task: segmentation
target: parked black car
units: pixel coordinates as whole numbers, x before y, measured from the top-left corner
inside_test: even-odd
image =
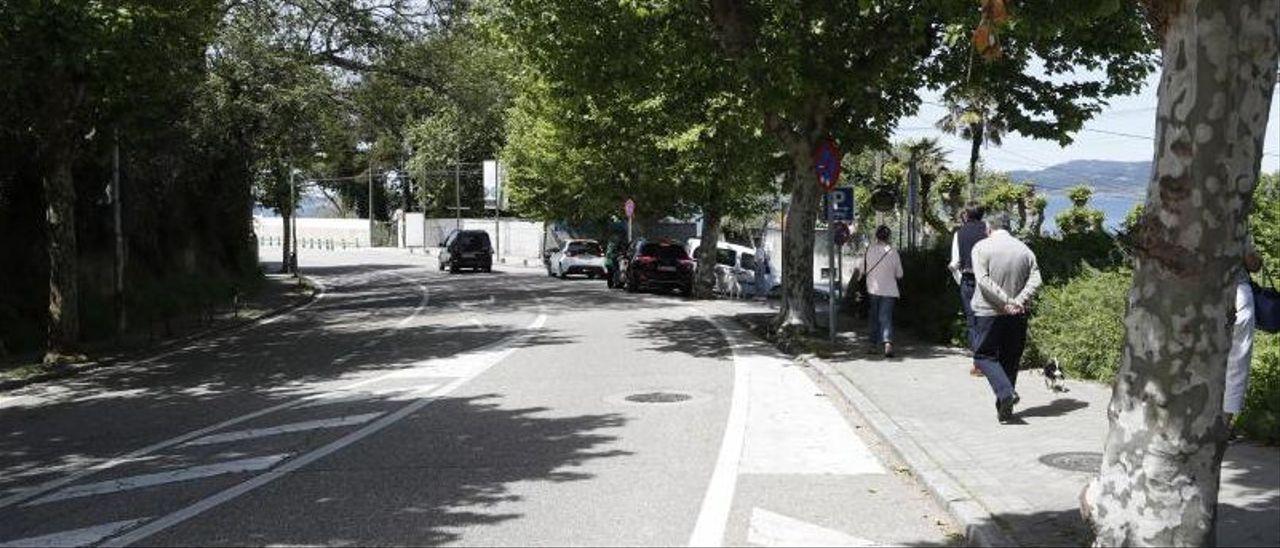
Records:
[[[448,268],[450,272],[456,273],[464,267],[491,273],[493,256],[493,250],[488,233],[482,230],[462,230],[452,232],[441,245],[441,251],[439,257],[439,266],[441,270]]]
[[[640,238],[632,242],[623,256],[620,267],[624,286],[629,293],[644,290],[678,290],[687,295],[691,293],[694,274],[694,261],[690,258],[681,245],[665,239],[653,240]]]

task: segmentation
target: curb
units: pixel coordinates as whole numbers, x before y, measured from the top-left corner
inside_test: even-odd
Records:
[[[175,351],[181,346],[209,337],[238,329],[247,328],[306,305],[317,300],[322,293],[319,286],[307,276],[300,275],[301,282],[311,289],[311,297],[274,308],[254,318],[207,329],[176,338],[162,343],[155,348],[150,349],[153,353],[147,357],[138,357],[133,359],[122,357],[110,357],[99,360],[61,366],[49,371],[21,379],[0,380],[0,392],[7,392],[35,384],[71,377],[84,372],[133,362],[144,363],[151,361]]]
[[[879,408],[848,379],[823,360],[807,355],[798,358],[811,367],[825,383],[833,389],[861,414],[878,436],[912,471],[938,503],[964,527],[967,544],[976,546],[993,547],[1019,546],[997,523],[993,515],[948,473],[916,442],[902,431],[892,419]]]

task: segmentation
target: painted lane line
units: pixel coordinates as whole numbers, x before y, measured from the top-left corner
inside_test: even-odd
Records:
[[[314,420],[269,427],[249,429],[210,435],[184,443],[180,447],[207,445],[245,440],[278,435],[319,429],[334,428],[362,424],[379,417],[383,413],[368,413],[353,416]]]
[[[102,546],[119,547],[131,545],[185,521],[269,483],[376,433],[433,403],[504,360],[516,351],[518,342],[530,336],[526,334],[492,345],[490,349],[472,353],[468,357],[479,355],[485,362],[469,376],[453,381],[427,397],[410,404],[331,443],[289,461],[278,467],[158,519],[125,534],[105,542]],[[544,325],[547,318],[545,314],[540,314],[529,327],[529,331],[539,329]]]
[[[752,509],[747,539],[748,543],[759,546],[800,547],[871,547],[880,545],[872,541],[852,536],[840,531],[827,528],[794,518],[756,507]]]
[[[34,537],[15,540],[0,544],[0,548],[15,548],[19,547],[34,548],[40,548],[77,547],[90,545],[119,532],[128,529],[149,518],[134,519],[112,522],[89,527]]]
[[[210,433],[299,405],[303,400],[299,399],[286,402],[202,428],[139,449],[118,457],[107,460],[4,498],[0,500],[0,509],[17,504],[97,473],[132,461],[140,457],[201,437]],[[419,306],[414,313],[414,317],[425,307],[429,297],[426,286],[416,284],[423,296]],[[398,326],[404,325],[412,316],[402,321]],[[358,382],[346,388],[350,388],[364,383]],[[322,284],[322,291],[326,291]],[[301,309],[294,309],[294,313]]]
[[[749,369],[738,364],[738,343],[732,333],[722,325],[720,320],[703,315],[725,339],[731,351],[734,377],[729,413],[718,457],[689,542],[689,546],[698,547],[721,546],[724,541],[724,536],[736,487],[739,463],[742,456],[745,438],[750,378]]]
[[[300,404],[296,409],[304,409],[337,404],[367,401],[381,396],[410,397],[425,394],[436,388],[440,384],[424,384],[419,386],[409,387],[390,387],[362,390],[350,392],[334,392],[321,395],[307,397],[308,403]]]
[[[161,472],[120,478],[69,487],[22,505],[26,507],[69,499],[100,495],[204,478],[227,474],[258,471],[267,469],[290,456],[289,454],[277,454],[268,456],[242,459]]]

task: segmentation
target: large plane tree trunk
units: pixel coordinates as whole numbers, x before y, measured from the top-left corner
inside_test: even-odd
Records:
[[[291,272],[291,253],[294,251],[292,247],[293,240],[292,235],[291,215],[287,212],[282,212],[282,234],[283,238],[282,247],[282,263],[280,273],[287,273]]]
[[[1084,493],[1082,509],[1095,531],[1097,546],[1205,546],[1214,544],[1219,478],[1227,431],[1222,414],[1226,359],[1229,350],[1235,268],[1240,264],[1247,217],[1260,166],[1264,135],[1276,76],[1280,35],[1280,0],[1209,1],[1191,0],[1150,1],[1154,25],[1161,34],[1163,59],[1156,123],[1156,152],[1144,213],[1136,232],[1136,266],[1126,319],[1126,341],[1108,412],[1110,422],[1101,471]]]
[[[47,341],[44,362],[48,364],[78,361],[77,345],[79,341],[78,254],[76,235],[75,210],[76,194],[72,172],[73,148],[66,140],[59,139],[45,150],[45,172],[42,179],[46,209],[48,244],[49,278]]]
[[[815,237],[814,232],[819,195],[817,177],[813,167],[812,144],[800,140],[789,144],[788,149],[793,162],[793,174],[790,203],[785,218],[782,255],[782,280],[780,309],[774,321],[775,329],[783,337],[811,332],[816,323],[813,292],[813,269]]]
[[[714,297],[715,277],[715,269],[717,262],[717,248],[722,217],[718,207],[714,204],[709,204],[704,208],[703,217],[703,227],[700,244],[696,252],[697,265],[692,288],[694,298],[707,299]]]

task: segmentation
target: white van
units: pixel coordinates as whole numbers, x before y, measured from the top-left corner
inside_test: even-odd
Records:
[[[756,295],[756,263],[755,250],[745,246],[719,241],[717,245],[715,292],[733,296],[747,296]],[[692,238],[686,241],[686,249],[690,256],[697,260],[696,252],[701,243],[700,238]],[[769,274],[764,281],[772,291],[777,285],[771,267],[769,267]]]

